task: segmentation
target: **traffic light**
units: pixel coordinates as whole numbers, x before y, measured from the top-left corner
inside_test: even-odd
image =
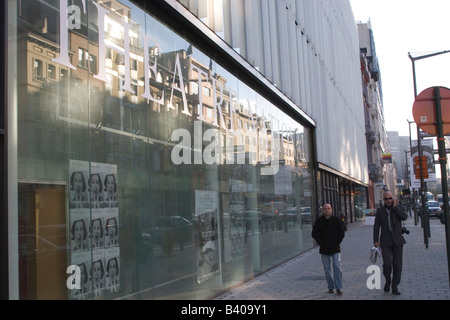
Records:
[[[416,179],[420,179],[421,178],[420,171],[420,167],[422,164],[422,175],[423,179],[427,179],[429,178],[427,164],[427,157],[425,156],[416,156],[415,158],[414,156],[415,166],[415,175]]]

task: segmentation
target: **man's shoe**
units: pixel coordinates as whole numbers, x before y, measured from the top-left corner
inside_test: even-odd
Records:
[[[337,289],[337,293],[338,295],[342,295],[344,293],[339,289]]]
[[[334,293],[334,290],[333,289],[329,289],[328,293]]]
[[[390,284],[386,283],[384,287],[384,292],[386,293],[390,291]]]
[[[392,294],[396,295],[400,295],[401,294],[398,290],[397,288],[392,288]]]

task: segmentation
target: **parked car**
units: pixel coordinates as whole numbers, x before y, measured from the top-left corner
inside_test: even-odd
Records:
[[[296,207],[290,207],[286,210],[287,220],[290,226],[291,225],[296,225],[297,223],[298,212],[298,208]]]
[[[268,202],[263,204],[262,211],[264,216],[270,218],[276,217],[277,215],[286,213],[285,212],[285,204],[282,202],[275,202],[271,201],[273,202]]]
[[[427,209],[429,217],[438,217],[441,215],[442,211],[441,207],[439,206],[439,202],[437,201],[428,201],[427,205]]]
[[[302,207],[301,210],[301,216],[302,224],[312,223],[312,216],[311,207]]]
[[[164,216],[157,218],[151,226],[151,227],[143,231],[142,235],[144,242],[148,245],[154,245],[166,247],[171,251],[173,244],[179,243],[181,247],[188,243],[192,242],[192,234],[193,226],[192,222],[185,218],[177,215],[172,216]]]

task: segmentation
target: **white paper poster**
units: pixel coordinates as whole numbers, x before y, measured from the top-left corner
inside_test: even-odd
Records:
[[[117,165],[94,163],[72,160],[69,165],[69,219],[71,239],[71,264],[79,266],[81,271],[82,285],[79,290],[70,289],[70,298],[79,300],[100,298],[107,292],[114,293],[119,291],[120,285],[119,279],[120,261],[119,238],[120,234],[119,225],[119,201],[117,193],[118,188],[117,173]]]

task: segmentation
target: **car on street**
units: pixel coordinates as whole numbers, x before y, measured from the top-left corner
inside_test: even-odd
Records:
[[[428,201],[427,205],[427,209],[429,217],[438,217],[441,215],[442,211],[441,207],[439,206],[439,202],[437,201]]]

